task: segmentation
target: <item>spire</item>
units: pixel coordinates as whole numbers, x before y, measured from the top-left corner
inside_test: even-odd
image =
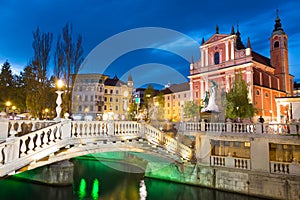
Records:
[[[240,35],[241,35],[239,31],[239,26],[237,23],[237,28],[236,37],[237,35],[236,40],[236,47],[238,50],[243,49],[245,49],[245,47],[242,42]]]
[[[204,37],[202,37],[202,44],[201,42],[202,46],[205,42]]]
[[[191,60],[191,64],[194,64],[194,57],[192,55]]]
[[[235,33],[234,26],[232,26],[231,31],[231,35],[234,35]]]
[[[276,10],[276,16],[274,28],[273,33],[274,35],[275,31],[277,33],[284,33],[284,31],[281,24],[281,19],[279,17],[279,13],[278,15],[279,12],[277,8]]]
[[[131,73],[130,73],[128,77],[128,81],[127,79],[128,83],[129,81],[133,81]]]
[[[219,28],[217,24],[216,27],[216,34],[219,34]]]
[[[247,48],[251,48],[250,36],[249,38],[248,36],[247,44]]]

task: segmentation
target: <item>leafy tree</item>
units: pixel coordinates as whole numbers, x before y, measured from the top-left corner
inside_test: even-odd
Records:
[[[190,102],[186,102],[186,104],[184,106],[184,114],[185,118],[192,118],[198,116],[199,116],[200,111],[200,107],[194,102],[192,101],[188,101]]]
[[[14,82],[14,78],[12,72],[10,63],[6,60],[3,64],[1,68],[0,79],[0,99],[2,106],[0,107],[5,108],[5,102],[9,100],[9,101],[13,101],[12,96],[13,98]]]
[[[153,99],[155,92],[155,91],[152,85],[150,84],[149,84],[144,93],[144,99],[143,108],[146,109],[147,113],[146,118],[148,120],[152,113],[149,113],[154,110],[152,109],[153,105]]]
[[[157,98],[156,100],[158,104],[157,107],[157,112],[158,110],[157,116],[158,114],[157,119],[157,120],[162,121],[160,120],[164,120],[164,116],[165,112],[164,114],[165,99],[162,92],[159,92],[156,98]]]
[[[226,108],[226,118],[236,119],[237,118],[244,119],[253,117],[254,115],[255,110],[248,97],[248,89],[247,85],[243,79],[242,77],[242,73],[240,72],[235,76],[235,80],[234,82],[231,90],[227,93],[226,98],[225,106]]]

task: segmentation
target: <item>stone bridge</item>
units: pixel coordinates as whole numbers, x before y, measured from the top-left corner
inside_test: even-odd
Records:
[[[63,120],[59,122],[53,121],[42,121],[10,120],[10,121],[0,121],[0,128],[1,132],[0,137],[0,177],[11,175],[45,165],[79,156],[93,153],[117,151],[125,151],[142,152],[148,154],[152,154],[167,159],[171,162],[176,161],[182,162],[191,160],[192,156],[192,149],[186,145],[163,133],[159,130],[147,124],[130,121],[79,121]]]

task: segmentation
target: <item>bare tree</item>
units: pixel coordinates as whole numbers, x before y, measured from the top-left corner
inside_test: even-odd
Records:
[[[28,67],[30,67],[33,73],[33,77],[32,77],[31,81],[35,83],[30,85],[31,88],[27,88],[28,93],[26,95],[28,104],[27,107],[31,108],[31,112],[38,117],[41,117],[42,111],[46,106],[47,102],[48,83],[47,74],[48,66],[50,58],[50,53],[52,44],[52,40],[53,36],[52,33],[46,32],[48,33],[40,32],[39,26],[33,33],[33,41],[32,45],[34,53],[33,59],[32,60]]]
[[[59,36],[56,47],[55,60],[55,74],[57,78],[63,78],[66,84],[66,93],[64,99],[64,103],[63,107],[65,108],[67,112],[71,112],[72,100],[71,102],[73,84],[74,82],[74,78],[78,72],[80,66],[83,60],[82,35],[79,35],[76,42],[77,43],[73,42],[72,28],[71,24],[67,23],[62,30],[62,36],[63,37]]]

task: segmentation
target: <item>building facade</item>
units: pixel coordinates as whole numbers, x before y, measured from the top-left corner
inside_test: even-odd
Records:
[[[113,78],[109,78],[109,76],[101,74],[78,74],[76,78],[75,83],[73,90],[72,97],[72,112],[74,119],[84,119],[88,120],[97,119],[101,120],[104,119],[109,119],[109,118],[118,120],[121,119],[125,119],[127,116],[128,107],[131,102],[131,99],[133,87],[133,81],[131,76],[128,77],[127,83],[120,80],[116,76]]]
[[[216,33],[205,42],[203,38],[200,48],[201,58],[196,62],[191,61],[190,68],[190,83],[192,100],[201,104],[206,91],[208,92],[211,85],[211,80],[218,84],[218,92],[228,92],[232,87],[236,74],[241,72],[243,78],[248,86],[249,96],[250,101],[257,110],[257,116],[262,116],[269,120],[278,115],[277,112],[281,112],[283,116],[286,108],[282,107],[278,110],[275,100],[276,97],[281,97],[292,96],[293,92],[293,76],[289,74],[288,55],[288,44],[287,46],[288,37],[281,25],[281,21],[277,13],[275,21],[275,25],[270,38],[270,59],[254,51],[251,47],[250,39],[248,38],[246,47],[242,42],[239,30],[235,31],[233,27],[230,34],[220,34],[217,26]]]
[[[173,84],[162,90],[161,91],[164,97],[164,119],[177,122],[182,120],[183,118],[183,112],[184,106],[186,102],[190,101],[190,86],[188,82],[184,82],[186,83],[177,84]]]

